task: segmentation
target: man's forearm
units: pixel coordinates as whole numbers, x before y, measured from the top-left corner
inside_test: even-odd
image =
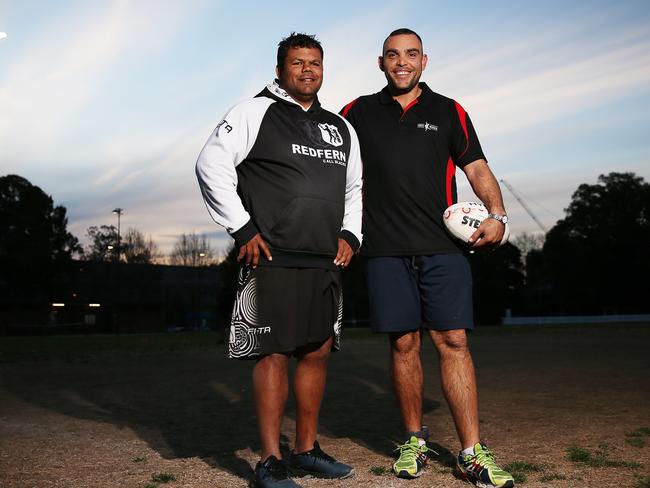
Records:
[[[463,169],[474,192],[488,209],[490,213],[506,214],[502,196],[499,185],[496,179],[485,160],[477,160],[467,165]]]

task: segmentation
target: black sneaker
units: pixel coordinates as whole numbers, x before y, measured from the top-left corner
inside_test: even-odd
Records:
[[[274,456],[271,456],[263,462],[258,462],[254,471],[255,477],[250,486],[257,488],[303,488],[288,477],[290,476],[286,465]]]
[[[293,473],[299,476],[311,475],[318,478],[339,479],[347,478],[353,475],[354,471],[352,467],[338,461],[324,452],[320,447],[318,442],[315,440],[313,449],[306,452],[297,454],[292,452],[289,463],[290,468]]]

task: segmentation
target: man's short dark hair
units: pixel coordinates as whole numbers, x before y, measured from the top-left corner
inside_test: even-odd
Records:
[[[399,28],[390,33],[385,40],[384,43],[385,44],[387,40],[391,37],[399,35],[415,35],[418,39],[421,45],[423,45],[423,43],[421,37],[414,31],[410,29],[406,28]]]
[[[282,41],[278,44],[277,59],[277,66],[280,71],[283,70],[285,61],[289,51],[292,48],[315,48],[319,50],[322,58],[323,56],[323,50],[320,42],[316,39],[315,35],[310,35],[303,33],[297,33],[293,32],[287,37],[282,39]]]

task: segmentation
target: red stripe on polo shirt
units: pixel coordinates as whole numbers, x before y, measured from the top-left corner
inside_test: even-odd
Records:
[[[455,106],[459,117],[460,121],[466,140],[466,146],[464,150],[460,155],[459,158],[463,156],[468,149],[469,145],[468,133],[466,119],[466,113],[464,109],[458,102],[454,101]]]
[[[405,107],[404,108],[401,117],[403,117],[409,109],[418,103],[419,99],[417,98],[416,98]]]
[[[341,114],[342,115],[345,119],[350,109],[355,105],[358,100],[358,98],[357,98],[345,106]]]
[[[456,167],[451,157],[447,161],[446,176],[446,185],[445,183],[446,193],[447,207],[451,206],[454,202],[453,203],[452,187],[452,183],[455,176]]]
[[[462,127],[465,135],[466,139],[468,138],[468,132],[466,122],[466,113],[464,109],[458,102],[454,101],[455,105],[460,121]]]

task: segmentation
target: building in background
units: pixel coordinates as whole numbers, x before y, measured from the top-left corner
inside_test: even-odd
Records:
[[[32,296],[6,297],[0,299],[0,333],[13,335],[59,333],[122,333],[222,329],[227,318],[225,313],[219,313],[217,300],[224,287],[219,269],[215,266],[195,267],[84,261],[73,261],[65,283],[48,294],[37,293]]]

